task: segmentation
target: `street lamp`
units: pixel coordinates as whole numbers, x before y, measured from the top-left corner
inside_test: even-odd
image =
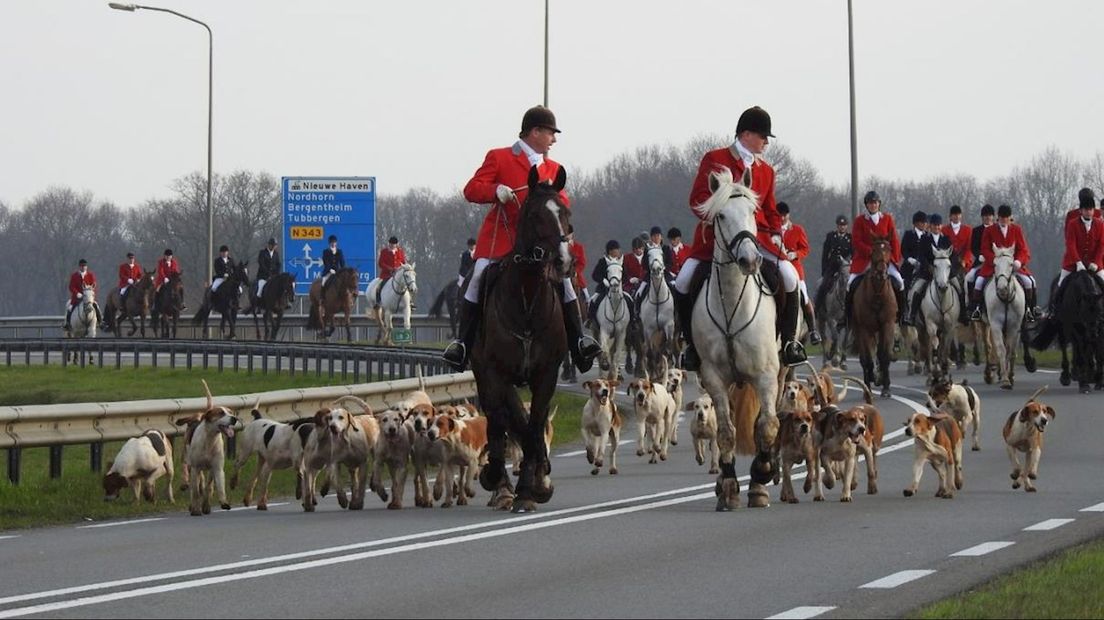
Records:
[[[848,0],[848,26],[849,60],[850,107],[851,151],[852,219],[857,218],[859,213],[858,184],[857,141],[856,113],[854,44],[852,0]]]
[[[549,0],[545,0],[545,21],[544,44],[544,99],[543,103],[544,107],[548,107],[549,65]]]
[[[126,3],[111,2],[108,7],[117,10],[133,12],[139,9],[168,13],[200,25],[207,30],[209,37],[209,60],[207,160],[206,206],[207,214],[207,283],[213,282],[213,221],[212,198],[212,125],[213,103],[213,35],[209,26],[204,22],[172,10],[163,8]]]

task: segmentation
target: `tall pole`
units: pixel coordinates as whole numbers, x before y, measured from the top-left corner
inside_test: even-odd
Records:
[[[848,25],[849,61],[850,109],[851,173],[852,219],[856,218],[859,214],[857,144],[856,108],[855,81],[855,67],[853,21],[852,0],[848,0]]]
[[[549,88],[549,0],[545,0],[544,41],[544,92],[543,105],[548,108],[549,96],[548,98]]]

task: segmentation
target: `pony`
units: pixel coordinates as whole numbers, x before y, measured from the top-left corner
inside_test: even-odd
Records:
[[[98,326],[95,293],[95,288],[85,285],[82,290],[82,296],[69,318],[67,337],[71,339],[90,338],[97,338]],[[72,357],[74,364],[77,360],[77,352],[73,351]]]
[[[837,268],[830,287],[824,299],[823,308],[817,308],[817,318],[818,328],[823,337],[823,368],[837,367],[842,370],[847,370],[846,357],[847,351],[848,329],[846,325],[846,295],[851,261],[841,256],[834,257]]]
[[[766,487],[772,480],[771,451],[780,426],[775,406],[778,400],[780,371],[779,342],[776,330],[777,312],[774,294],[764,283],[761,269],[763,260],[757,243],[755,213],[759,198],[750,188],[750,175],[746,174],[741,182],[734,181],[731,170],[724,168],[709,175],[711,197],[694,210],[714,227],[716,238],[710,279],[699,293],[693,307],[692,324],[695,344],[701,360],[700,380],[713,401],[717,414],[720,475],[715,488],[718,511],[729,511],[738,506],[740,488],[735,471],[735,453],[755,454],[748,493],[748,507],[765,507],[769,505],[769,494]],[[758,402],[758,407],[738,407],[734,416],[730,408],[729,387],[734,384],[753,386]],[[739,442],[736,427],[746,425],[748,417],[756,417],[754,439]]]
[[[598,340],[602,352],[599,358],[599,366],[609,380],[616,380],[620,378],[620,371],[624,367],[626,334],[632,317],[631,308],[632,300],[623,291],[623,258],[615,259],[607,258],[607,268],[604,283],[609,291],[599,306],[596,313],[599,336]]]
[[[261,310],[264,325],[264,340],[276,341],[285,311],[290,308],[295,299],[294,282],[294,276],[286,272],[282,272],[267,281],[258,299],[252,306],[252,313],[257,339],[261,341],[262,337],[257,315],[259,310]]]
[[[248,262],[239,261],[231,266],[231,273],[215,292],[209,292],[201,307],[196,313],[192,320],[194,325],[202,324],[205,332],[208,328],[209,316],[212,311],[219,312],[221,316],[219,332],[228,339],[234,339],[236,335],[236,321],[240,308],[239,304],[242,291],[249,288]]]
[[[131,337],[139,331],[142,338],[146,338],[146,317],[152,315],[152,310],[155,284],[154,279],[155,271],[146,271],[141,279],[129,286],[125,304],[120,301],[122,297],[118,289],[113,289],[109,294],[104,311],[104,316],[108,331],[114,331],[117,338],[121,336],[121,321],[129,320],[131,328],[127,336]],[[140,321],[140,325],[135,323],[136,316]]]
[[[184,306],[184,288],[181,274],[172,274],[168,282],[164,284],[156,291],[153,310],[151,314],[151,323],[155,332],[160,328],[160,334],[162,338],[176,339],[179,319]]]
[[[998,366],[998,375],[1001,380],[1001,389],[1010,390],[1014,387],[1016,351],[1020,340],[1026,305],[1025,292],[1014,271],[1014,248],[999,248],[994,245],[994,276],[986,285],[984,295],[987,312],[987,321]],[[1025,347],[1025,363],[1028,353]]]
[[[571,214],[558,195],[566,183],[566,171],[561,167],[553,184],[540,183],[537,167],[532,167],[528,179],[528,194],[519,212],[516,238],[512,253],[485,273],[481,295],[483,311],[471,354],[471,367],[476,381],[479,402],[488,419],[487,434],[488,462],[479,473],[480,486],[494,493],[495,508],[521,513],[533,511],[537,505],[550,501],[554,490],[545,433],[559,366],[568,349],[562,302],[564,279],[570,275],[572,261],[567,240]],[[523,456],[516,489],[511,489],[505,458],[508,438],[521,446]],[[528,385],[532,393],[528,413],[515,386]]]
[[[921,332],[921,342],[925,344],[926,361],[931,374],[930,379],[932,383],[939,379],[950,376],[950,365],[955,332],[961,308],[959,295],[952,285],[953,249],[948,248],[943,250],[935,249],[932,267],[932,279],[921,302],[920,315],[924,328]]]
[[[328,282],[324,292],[321,278],[314,280],[309,291],[310,309],[306,328],[318,330],[318,338],[325,341],[335,332],[334,318],[339,313],[344,313],[344,325],[347,342],[352,343],[351,316],[355,301],[359,293],[358,287],[359,277],[355,268],[347,267],[337,271]]]
[[[1075,271],[1068,276],[1062,296],[1057,305],[1054,316],[1050,316],[1031,345],[1038,350],[1046,350],[1057,336],[1062,358],[1061,384],[1066,387],[1076,378],[1081,394],[1088,394],[1092,392],[1091,384],[1097,390],[1104,390],[1104,288],[1095,275],[1088,271]],[[1073,351],[1072,370],[1067,348],[1071,344]],[[1052,287],[1051,299],[1056,294],[1057,282]]]
[[[888,273],[890,254],[890,243],[886,237],[874,237],[870,268],[856,286],[852,308],[851,324],[855,332],[856,343],[866,386],[882,385],[881,396],[887,398],[891,396],[889,369],[897,312],[897,300]],[[877,356],[878,373],[875,377],[875,355]]]
[[[385,283],[378,277],[367,286],[366,297],[371,300],[376,299],[379,293],[380,306],[368,309],[366,313],[369,319],[375,319],[379,327],[376,344],[395,345],[392,340],[393,320],[395,314],[402,314],[405,329],[410,330],[412,296],[417,293],[417,276],[414,264],[404,264],[397,268],[393,276]],[[383,291],[379,290],[382,285]]]
[[[459,295],[460,287],[458,281],[450,281],[448,285],[439,293],[431,307],[428,315],[433,318],[441,318],[443,311],[447,310],[448,314],[450,329],[450,333],[452,338],[458,337],[458,315],[457,311],[459,299]]]
[[[645,263],[648,268],[649,280],[647,296],[641,301],[640,311],[645,347],[645,355],[640,365],[645,366],[647,373],[652,376],[665,378],[662,361],[666,360],[668,364],[673,357],[675,345],[675,333],[674,300],[666,279],[666,268],[662,248],[652,247],[645,252]]]

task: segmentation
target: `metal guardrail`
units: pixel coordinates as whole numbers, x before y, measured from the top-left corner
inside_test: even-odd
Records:
[[[451,372],[441,358],[438,350],[407,347],[389,347],[245,341],[98,339],[0,339],[0,366],[51,364],[121,368],[147,366],[155,368],[215,368],[222,373],[228,366],[231,370],[265,374],[286,372],[290,374],[314,372],[316,376],[351,378],[355,382],[372,377],[391,380],[412,376],[414,367],[421,366],[426,377]]]
[[[51,447],[51,475],[61,476],[61,446],[87,443],[92,445],[92,469],[99,472],[102,462],[102,442],[124,440],[151,429],[160,430],[170,437],[179,436],[182,431],[174,421],[204,411],[206,398],[156,400],[11,407],[0,407],[0,448],[8,448],[8,475],[13,484],[19,484],[22,448]],[[342,396],[351,395],[362,398],[375,410],[383,410],[403,399],[405,395],[419,387],[418,378],[355,385],[286,390],[242,395],[215,397],[214,403],[238,412],[245,421],[254,403],[260,400],[260,408],[266,417],[285,422],[313,416],[316,411]],[[467,372],[434,376],[424,378],[425,391],[435,403],[473,399],[477,393],[473,374]]]

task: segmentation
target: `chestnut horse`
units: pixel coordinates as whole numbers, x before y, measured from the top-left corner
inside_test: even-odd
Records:
[[[325,341],[334,333],[336,328],[334,323],[336,315],[344,312],[344,325],[347,342],[352,342],[351,317],[359,291],[358,287],[359,277],[356,269],[348,267],[339,270],[328,280],[326,286],[322,287],[322,278],[317,279],[313,282],[309,292],[310,310],[307,325],[308,329],[319,330],[318,338]]]
[[[548,502],[552,496],[551,469],[544,435],[551,401],[555,391],[558,367],[568,350],[562,307],[563,284],[572,265],[566,237],[570,213],[558,196],[567,179],[562,167],[553,184],[540,183],[535,166],[529,172],[528,195],[520,210],[516,241],[512,253],[485,275],[481,296],[483,310],[471,355],[471,365],[477,385],[479,401],[488,418],[488,463],[479,474],[482,488],[495,493],[497,508],[518,513],[535,510],[536,504]],[[511,489],[505,465],[507,435],[522,448],[523,456],[516,490]],[[528,385],[532,393],[530,409],[527,413],[516,386]]]
[[[858,352],[863,370],[863,378],[868,387],[881,384],[883,398],[891,395],[889,369],[897,312],[897,300],[888,272],[891,251],[889,239],[875,236],[871,256],[871,266],[857,285],[854,295],[850,325],[855,333]],[[878,374],[874,372],[875,352],[877,356]]]

